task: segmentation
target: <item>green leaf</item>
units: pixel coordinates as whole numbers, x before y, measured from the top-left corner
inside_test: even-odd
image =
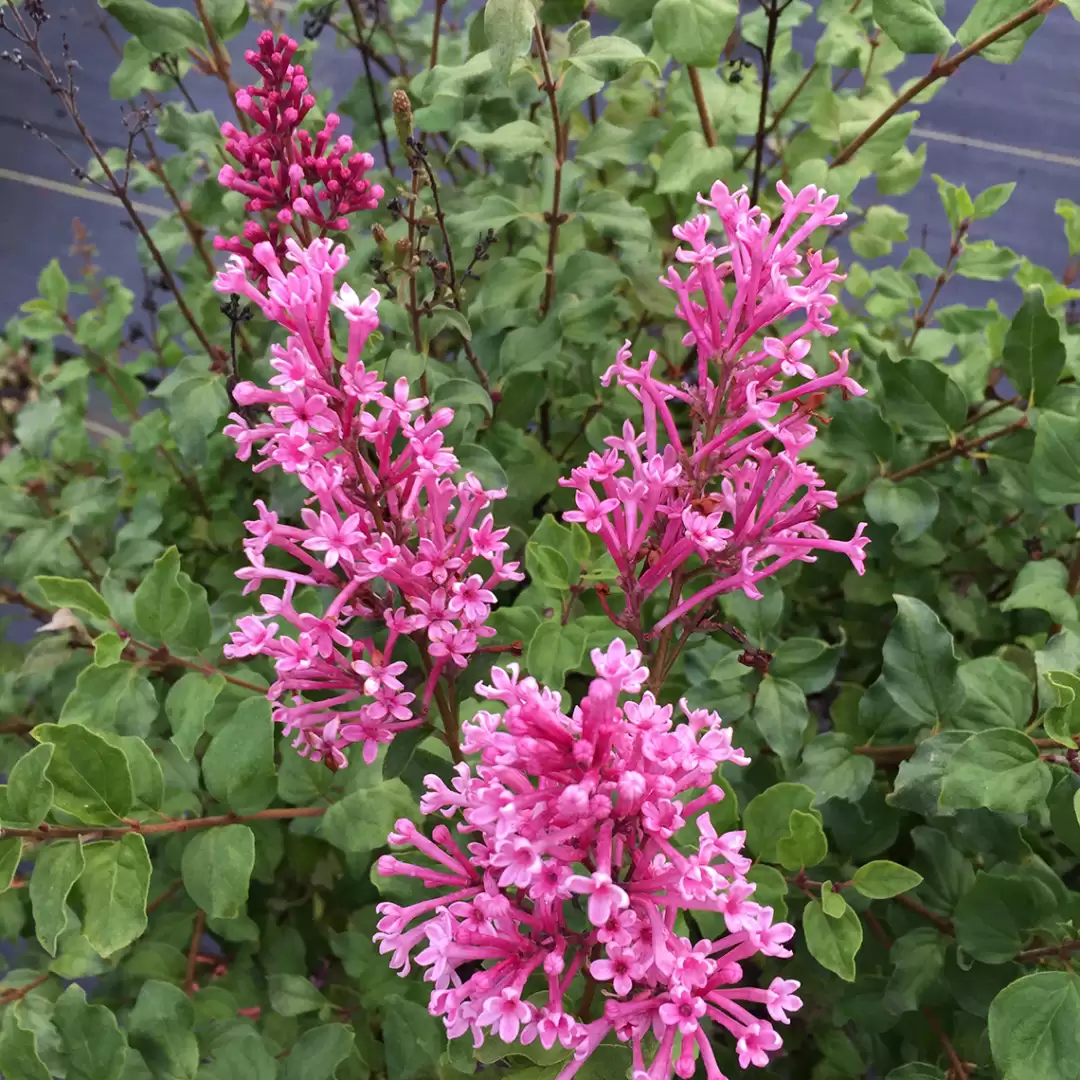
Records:
[[[560,591],[568,590],[577,575],[572,575],[566,558],[555,548],[530,541],[526,547],[526,569],[531,580],[547,588]]]
[[[23,840],[19,837],[7,837],[0,840],[0,893],[4,892],[10,888],[15,874],[22,860],[23,852]]]
[[[29,886],[29,892],[36,934],[39,942],[48,954],[55,957],[57,941],[67,926],[67,897],[85,868],[85,861],[81,842],[64,840],[51,842],[39,849]]]
[[[831,881],[826,881],[822,884],[820,901],[823,910],[828,917],[835,919],[840,919],[848,908],[847,902],[842,895],[834,890]]]
[[[796,811],[804,812],[811,811],[816,792],[802,784],[780,783],[774,785],[752,799],[744,811],[743,824],[746,831],[748,845],[758,858],[768,862],[779,862],[777,846],[780,841],[791,836],[791,814]]]
[[[94,665],[103,668],[116,664],[120,659],[126,644],[124,640],[115,632],[109,631],[98,636],[94,641]]]
[[[939,54],[945,51],[955,38],[939,17],[932,0],[874,0],[873,9],[874,20],[902,52],[910,54]]]
[[[278,1080],[278,1065],[276,1059],[270,1052],[264,1039],[252,1030],[246,1034],[234,1034],[235,1028],[227,1041],[215,1044],[212,1064],[200,1067],[199,1080]]]
[[[732,0],[659,0],[653,10],[653,32],[657,44],[677,62],[697,67],[715,68],[738,19],[738,5]]]
[[[11,1080],[50,1080],[50,1070],[46,1067],[39,1054],[38,1042],[33,1031],[19,1022],[28,1022],[22,1007],[17,1006],[5,1010],[0,1035],[0,1069],[3,1075]]]
[[[1035,441],[1028,471],[1032,491],[1041,502],[1054,506],[1063,506],[1080,501],[1080,418],[1043,411],[1039,416]]]
[[[206,48],[205,39],[198,21],[189,12],[179,8],[159,7],[144,0],[99,0],[101,7],[111,15],[152,53],[164,53],[185,54],[189,47]]]
[[[350,853],[365,853],[385,846],[396,821],[401,818],[417,816],[415,801],[401,779],[393,779],[367,787],[360,788],[332,805],[322,819],[322,835],[332,844]]]
[[[164,1080],[193,1080],[199,1066],[199,1046],[193,1030],[195,1014],[191,999],[177,986],[151,979],[143,983],[127,1022],[128,1041],[141,1054],[154,1077]]]
[[[206,787],[210,794],[237,814],[252,814],[263,810],[273,801],[277,787],[274,765],[274,738],[269,704],[265,699],[253,698],[240,703],[232,717],[213,738],[203,758],[202,769]]]
[[[305,1031],[296,1042],[284,1063],[281,1080],[333,1080],[337,1068],[349,1054],[353,1046],[354,1034],[351,1029],[341,1024],[327,1024]]]
[[[611,82],[644,65],[649,65],[658,76],[659,69],[656,63],[644,54],[636,44],[621,36],[601,36],[595,38],[591,37],[580,44],[574,43],[567,64],[590,78],[603,82]]]
[[[1011,323],[1003,345],[1002,365],[1006,374],[1019,394],[1027,400],[1029,407],[1042,404],[1055,387],[1065,363],[1065,348],[1062,343],[1058,323],[1047,311],[1045,299],[1040,289],[1031,289],[1026,292],[1024,301]]]
[[[955,272],[960,276],[974,280],[999,281],[1009,276],[1019,261],[1015,253],[1009,249],[998,247],[992,240],[966,243],[955,263]]]
[[[831,646],[821,639],[797,637],[785,640],[775,649],[769,671],[777,678],[796,684],[805,694],[820,693],[832,684],[841,652],[839,646]]]
[[[420,1080],[431,1075],[439,1060],[444,1046],[444,1036],[439,1025],[422,1005],[399,998],[390,998],[383,1014],[383,1033],[386,1055],[388,1080]]]
[[[897,529],[896,539],[902,543],[910,542],[925,532],[933,523],[937,516],[939,508],[939,499],[937,491],[931,484],[919,477],[914,477],[897,484],[883,477],[873,481],[867,490],[865,497],[865,505],[870,518],[879,524],[895,525]]]
[[[816,811],[806,812],[796,809],[791,812],[789,819],[789,835],[780,838],[776,844],[777,859],[781,865],[790,870],[796,870],[806,867],[814,866],[823,861],[828,853],[828,845],[821,822],[821,816]]]
[[[837,732],[828,732],[815,737],[805,748],[800,767],[795,778],[815,790],[815,805],[820,806],[832,799],[844,800],[853,803],[860,801],[873,779],[874,765],[871,758],[853,753],[851,737]]]
[[[87,824],[115,825],[129,812],[134,800],[132,776],[124,752],[87,728],[76,725],[41,724],[31,733],[40,743],[53,745],[53,753],[46,769],[46,775],[55,788],[54,801],[56,806]]]
[[[115,1016],[110,1009],[102,1005],[88,1003],[84,989],[78,984],[70,984],[56,1001],[52,1013],[52,1021],[60,1035],[67,1060],[66,1080],[120,1080],[128,1054],[127,1040],[119,1028]]]
[[[793,763],[801,748],[810,719],[805,695],[796,683],[766,675],[760,685],[754,707],[753,718],[755,725],[768,744],[786,765]]]
[[[47,302],[51,309],[61,313],[66,312],[69,289],[69,284],[57,259],[53,258],[44,268],[39,275],[37,283],[37,289],[39,296]]]
[[[896,594],[897,614],[883,648],[883,677],[886,690],[900,708],[925,725],[936,726],[946,722],[963,700],[963,687],[958,677],[958,663],[952,637],[935,613],[919,599]]]
[[[102,734],[109,733],[146,737],[159,711],[155,692],[143,666],[125,661],[120,661],[105,667],[90,664],[81,671],[72,692],[65,701],[58,720],[61,725],[79,725]]]
[[[854,983],[856,975],[855,957],[861,947],[863,934],[860,918],[849,906],[839,919],[830,918],[825,913],[820,902],[814,899],[805,908],[803,919],[803,929],[808,950],[817,962],[846,981]]]
[[[897,1015],[918,1009],[928,990],[938,981],[944,969],[945,955],[945,941],[934,927],[920,927],[897,938],[889,953],[893,968],[884,994],[884,1005],[889,1012]]]
[[[1080,677],[1071,672],[1050,671],[1046,673],[1045,678],[1057,696],[1058,704],[1048,710],[1042,717],[1042,722],[1048,736],[1071,750],[1076,748],[1075,736],[1080,733]]]
[[[518,158],[547,152],[549,145],[549,132],[529,120],[515,120],[489,132],[467,127],[463,128],[451,149],[464,144],[484,154],[492,152],[507,158]]]
[[[536,628],[529,643],[526,658],[527,670],[542,684],[554,690],[562,689],[567,672],[576,669],[583,661],[586,643],[585,633],[579,624],[572,622],[563,627],[558,619],[546,619]]]
[[[915,871],[888,860],[875,860],[860,867],[853,876],[852,883],[858,892],[871,899],[887,899],[915,888],[922,883],[923,877]]]
[[[492,412],[492,402],[489,394],[478,383],[465,379],[450,379],[440,384],[434,395],[433,405],[439,407],[448,407],[458,410],[467,406],[478,406],[490,417]]]
[[[975,198],[973,208],[974,217],[979,220],[989,218],[1008,202],[1016,186],[1015,181],[991,186],[986,189]],[[988,58],[987,51],[983,50],[980,54],[983,58]],[[1004,2],[1013,4],[1016,0],[1004,0]],[[988,4],[991,0],[980,0]],[[993,0],[995,4],[1002,0]],[[963,34],[963,26],[959,33]]]
[[[988,1020],[989,1040],[994,1061],[1005,1080],[1075,1080],[1080,1059],[1080,978],[1070,971],[1042,971],[1025,976],[1006,986],[991,1003]]]
[[[186,761],[191,760],[199,739],[203,733],[206,719],[225,685],[225,678],[219,674],[208,676],[198,672],[188,672],[170,688],[165,703],[165,711],[173,733],[172,741]]]
[[[204,0],[208,18],[219,38],[227,41],[243,30],[248,20],[249,6],[246,0]]]
[[[941,812],[940,798],[944,775],[952,758],[970,736],[967,732],[946,731],[926,739],[918,745],[915,754],[909,759],[901,763],[892,792],[887,797],[888,803],[895,807],[909,810],[929,818]]]
[[[197,651],[208,644],[210,636],[210,618],[205,589],[194,584],[188,575],[180,570],[180,558],[176,547],[171,547],[157,560],[136,591],[134,598],[134,615],[140,630],[150,638],[182,651]]]
[[[973,885],[961,898],[954,911],[954,920],[957,942],[970,956],[989,964],[1000,964],[1012,959],[1024,944],[1025,937],[1024,930],[1033,917],[1031,891],[1025,883],[1016,879],[989,875],[980,871]]]
[[[891,1070],[884,1080],[947,1080],[945,1073],[936,1066],[920,1062],[916,1062],[903,1065]]]
[[[268,982],[268,991],[272,1009],[281,1016],[292,1017],[319,1010],[328,1003],[326,999],[306,976],[292,974],[270,974]]]
[[[1023,566],[1017,576],[1010,595],[1001,604],[1002,610],[1038,609],[1047,613],[1053,621],[1060,623],[1074,623],[1077,619],[1077,608],[1075,599],[1068,591],[1068,570],[1063,563],[1055,559],[1043,559]]]
[[[34,579],[50,605],[59,608],[69,608],[108,623],[111,618],[111,613],[108,605],[96,588],[90,583],[84,580],[45,576],[39,576]]]
[[[717,176],[722,175],[730,169],[732,164],[732,155],[727,147],[708,147],[703,136],[699,131],[688,131],[681,134],[663,156],[657,172],[656,193],[661,194],[692,194],[709,188]]]
[[[147,923],[146,906],[150,878],[152,869],[144,838],[137,833],[129,833],[117,841],[103,841],[85,845],[85,869],[79,881],[84,910],[83,933],[99,956],[107,958],[133,942],[145,931]]]
[[[1069,199],[1058,199],[1055,203],[1055,214],[1062,218],[1065,224],[1065,231],[1070,257],[1080,253],[1080,205]]]
[[[1015,665],[999,657],[987,656],[964,662],[959,669],[959,676],[965,690],[964,701],[955,718],[955,726],[971,730],[1005,727],[1023,728],[1027,722],[1031,711],[1033,690],[1032,681]]]
[[[933,174],[933,178],[938,189],[941,201],[950,225],[956,230],[961,223],[971,218],[974,213],[974,204],[966,187],[953,184],[937,174]]]
[[[959,44],[966,48],[979,38],[1010,20],[1028,7],[1024,0],[979,0],[957,32],[956,38]],[[999,38],[981,50],[978,55],[991,63],[1006,64],[1015,62],[1021,54],[1028,38],[1042,24],[1044,16],[1039,15]],[[997,188],[1010,187],[1015,185],[996,185]],[[976,214],[980,217],[989,215]]]
[[[17,822],[25,827],[34,828],[38,826],[52,807],[55,788],[46,773],[54,749],[51,745],[43,744],[35,747],[18,759],[9,774],[6,788],[7,808],[11,823]]]
[[[535,18],[533,6],[528,0],[487,0],[484,10],[484,31],[490,48],[492,74],[498,84],[507,85],[514,60],[527,52],[531,43]]]
[[[249,884],[255,861],[255,841],[253,831],[245,825],[237,824],[204,830],[193,837],[184,850],[182,861],[182,871],[185,888],[192,900],[212,918],[230,919],[238,917],[246,908]]]
[[[1050,769],[1039,757],[1039,751],[1029,736],[1011,729],[999,728],[973,734],[954,754],[946,769],[941,796],[941,806],[957,809],[975,809],[982,807],[1006,813],[1024,813],[1036,809],[1045,802],[1052,780]]]
[[[943,438],[960,429],[967,420],[967,403],[963,390],[948,374],[928,361],[914,358],[894,362],[886,359],[878,362],[877,368],[885,395],[884,402],[887,416],[907,432],[930,439]]]

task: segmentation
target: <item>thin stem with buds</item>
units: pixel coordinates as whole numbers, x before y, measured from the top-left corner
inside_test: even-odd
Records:
[[[717,146],[717,138],[705,97],[697,68],[687,65],[687,71],[689,80],[692,90],[706,144],[710,148]]]
[[[566,159],[566,141],[557,100],[557,85],[552,72],[541,22],[537,17],[534,28],[534,39],[544,78],[541,88],[547,96],[550,105],[555,142],[554,175],[552,206],[551,211],[545,214],[549,229],[544,291],[539,308],[539,317],[544,318],[550,309],[554,298],[556,281],[555,274],[555,263],[558,247],[559,228],[564,218],[560,210],[563,167]]]

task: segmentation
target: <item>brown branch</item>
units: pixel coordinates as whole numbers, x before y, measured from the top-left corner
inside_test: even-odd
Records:
[[[155,899],[147,904],[146,911],[148,915],[161,906],[166,903],[183,888],[183,879],[179,878]]]
[[[1017,954],[1014,961],[1024,964],[1036,964],[1045,959],[1057,958],[1064,960],[1074,952],[1080,950],[1080,940],[1073,940],[1050,946],[1038,947],[1023,951]]]
[[[555,152],[552,209],[545,215],[549,228],[545,286],[538,313],[542,320],[551,308],[555,292],[555,262],[558,246],[558,236],[563,217],[560,212],[560,205],[563,167],[566,159],[565,133],[561,122],[557,99],[557,87],[550,64],[541,23],[537,16],[534,27],[534,39],[544,78],[541,88],[547,96],[550,104],[555,142]]]
[[[711,148],[717,146],[717,138],[704,94],[697,68],[688,65],[687,70],[706,144]]]
[[[200,944],[206,927],[206,913],[200,908],[196,912],[192,935],[188,951],[186,972],[184,985],[185,993],[189,996],[193,995],[196,989],[195,976]]]
[[[239,88],[231,77],[231,63],[227,52],[223,46],[207,13],[204,0],[194,0],[197,14],[211,49],[213,60],[214,75],[222,82],[228,93],[230,104],[234,111],[241,129],[250,132],[250,118],[241,111],[237,103]]]
[[[438,62],[439,42],[443,8],[446,0],[435,0],[434,24],[429,67],[434,68]]]
[[[272,808],[248,815],[226,814],[200,818],[170,819],[163,822],[137,823],[120,826],[61,826],[44,823],[36,828],[6,828],[2,831],[5,837],[19,837],[40,842],[83,837],[106,838],[120,838],[131,833],[137,833],[147,836],[185,832],[228,825],[270,820],[289,820],[297,818],[323,816],[330,807],[294,807]]]
[[[755,139],[754,166],[750,200],[751,205],[757,205],[759,196],[764,162],[769,92],[771,87],[772,63],[777,33],[780,10],[777,0],[769,0],[765,7],[768,24],[765,47],[761,51],[762,61],[761,89],[757,129]]]
[[[970,439],[958,438],[953,445],[920,462],[883,477],[892,482],[898,482],[918,474],[955,457],[965,455],[987,443],[1025,428],[1028,422],[1026,416],[1004,427],[986,435]],[[864,487],[839,499],[837,506],[847,505],[863,497],[869,487]]]
[[[951,937],[955,937],[955,929],[951,921],[932,912],[916,899],[902,893],[891,898],[902,906],[931,922],[941,933]]]
[[[31,991],[45,982],[50,974],[46,972],[23,986],[4,989],[0,994],[0,1005],[5,1005],[12,1004],[22,999]]]
[[[951,75],[967,60],[977,55],[990,45],[1027,22],[1048,12],[1057,0],[1038,0],[1032,5],[980,37],[955,55],[942,61],[935,60],[929,72],[900,95],[862,132],[851,142],[841,149],[830,165],[830,169],[844,164],[901,109],[936,81]]]
[[[805,73],[796,87],[783,104],[775,112],[771,121],[765,129],[765,137],[769,135],[776,129],[780,122],[806,87],[817,70],[817,65],[815,61]],[[739,170],[746,164],[755,151],[757,143],[748,148],[734,165],[734,170]]]
[[[933,289],[924,306],[915,316],[913,330],[906,346],[906,350],[909,354],[920,331],[927,324],[930,313],[940,293],[951,277],[950,270],[956,258],[961,252],[964,238],[970,226],[970,222],[966,220],[959,223],[952,237],[946,263],[936,280]]]
[[[464,316],[458,291],[459,288],[451,240],[447,229],[445,216],[440,199],[436,177],[424,153],[417,150],[416,155],[424,167],[432,194],[436,217],[443,241],[450,287],[450,302],[454,309]],[[490,394],[490,386],[488,378],[476,355],[468,338],[462,335],[462,342],[468,361],[484,390]]]

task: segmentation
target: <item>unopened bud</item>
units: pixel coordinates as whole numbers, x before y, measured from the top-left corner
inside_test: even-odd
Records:
[[[393,92],[391,102],[395,126],[399,140],[403,145],[412,134],[413,128],[413,116],[411,104],[408,94],[404,89],[398,89]]]
[[[394,244],[394,260],[396,265],[401,266],[407,261],[411,252],[411,245],[407,237],[402,237]]]
[[[376,243],[380,246],[385,243],[387,239],[387,235],[384,228],[377,223],[372,226],[372,236]]]

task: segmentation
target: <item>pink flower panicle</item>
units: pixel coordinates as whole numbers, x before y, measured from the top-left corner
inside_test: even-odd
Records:
[[[660,630],[716,596],[737,589],[759,599],[758,582],[794,560],[813,561],[819,550],[842,551],[862,574],[867,540],[862,523],[850,541],[833,540],[816,521],[822,510],[836,507],[836,496],[799,455],[816,437],[813,419],[829,388],[839,386],[845,395],[865,392],[848,374],[848,352],[830,354],[835,368],[821,376],[806,362],[811,335],[836,333],[827,316],[836,299],[826,290],[842,278],[836,263],[800,246],[819,227],[840,224],[847,215],[834,213],[838,199],[811,185],[796,194],[778,182],[784,211],[776,225],[740,190],[733,194],[719,181],[698,201],[715,212],[725,235],[719,247],[710,238],[711,218],[705,213],[672,230],[683,243],[675,258],[690,267],[685,278],[672,266],[660,281],[677,296],[677,313],[689,326],[682,344],[696,347],[697,361],[694,384],[673,385],[658,376],[656,352],[634,368],[628,341],[601,381],[623,385],[642,405],[641,430],[626,422],[620,435],[606,438],[607,452],[594,453],[561,484],[574,489],[577,509],[563,515],[601,537],[616,564],[630,611],[638,611],[646,598],[693,558],[712,570],[712,580],[673,607],[653,629]],[[797,314],[802,320],[781,336],[775,325]],[[690,437],[685,439],[676,412],[689,416]]]
[[[437,681],[466,666],[482,639],[496,632],[486,625],[498,583],[521,580],[516,563],[503,561],[507,529],[496,529],[487,507],[505,491],[486,491],[470,472],[455,480],[460,464],[442,434],[454,417],[450,408],[431,410],[426,397],[410,398],[407,380],[399,378],[392,391],[359,360],[361,351],[378,322],[376,291],[361,300],[347,283],[335,288],[335,277],[349,262],[342,247],[320,238],[303,247],[290,237],[284,242],[293,268],[286,272],[270,242],[257,242],[251,255],[263,270],[254,283],[238,255],[214,280],[218,292],[242,294],[288,333],[285,344],[271,346],[273,375],[265,387],[241,381],[233,392],[238,404],[266,409],[267,419],[252,424],[236,412],[224,432],[236,441],[238,459],[247,460],[258,446],[257,472],[274,466],[295,475],[310,494],[299,525],[284,523],[259,500],[244,544],[249,565],[238,572],[247,592],[280,582],[282,591],[259,596],[264,613],[241,618],[224,653],[235,658],[261,654],[273,659],[278,677],[269,692],[276,720],[296,736],[295,747],[336,769],[348,763],[341,748],[360,741],[368,764],[397,731],[421,725]],[[407,664],[393,653],[403,638],[412,638],[431,663],[419,704],[401,680]],[[349,326],[346,358],[339,364],[331,348],[329,308],[341,310]],[[294,606],[295,591],[303,586],[315,587],[327,599],[320,615]],[[352,620],[369,620],[386,628],[382,645],[350,633]],[[268,547],[287,557],[267,562]]]
[[[575,1053],[558,1078],[568,1080],[608,1034],[632,1045],[635,1080],[690,1078],[700,1057],[708,1080],[723,1080],[703,1024],[708,1019],[732,1035],[741,1066],[763,1065],[782,1042],[772,1024],[746,1007],[758,1003],[779,1024],[801,1006],[797,982],[776,978],[766,990],[743,985],[742,963],[757,955],[785,958],[795,929],[753,900],[742,831],[717,834],[706,808],[725,796],[711,780],[721,763],[749,763],[715,713],[682,707],[687,722],[674,724],[671,705],[661,706],[642,686],[648,675],[640,653],[616,639],[608,649],[591,652],[597,675],[571,716],[561,711],[561,695],[520,676],[517,665],[492,669],[492,684],[476,687],[499,711],[481,711],[463,726],[464,751],[481,755],[476,771],[461,763],[452,787],[429,775],[421,811],[457,819],[458,839],[442,824],[428,838],[409,821],[398,821],[389,843],[413,847],[410,859],[384,855],[377,866],[383,876],[404,875],[439,893],[407,907],[383,902],[376,940],[403,976],[417,962],[433,986],[429,1010],[443,1017],[451,1038],[471,1031],[478,1046],[489,1032],[508,1042],[559,1044]],[[694,944],[676,928],[683,911],[711,912],[723,918],[724,934]],[[602,1016],[590,1022],[573,1014],[587,972],[603,992]],[[652,1033],[655,1058],[646,1065],[646,1038]]]
[[[247,197],[246,209],[264,219],[246,222],[242,237],[215,237],[215,247],[240,256],[255,276],[263,275],[262,263],[252,258],[252,248],[259,242],[270,242],[280,260],[285,258],[285,229],[290,227],[303,242],[348,228],[348,214],[377,207],[383,188],[364,178],[375,162],[371,154],[353,151],[352,139],[346,134],[333,138],[341,118],[328,113],[321,131],[314,135],[299,127],[315,104],[303,66],[290,63],[298,43],[284,34],[276,39],[268,29],[258,36],[258,50],[247,50],[244,58],[261,75],[262,83],[237,92],[236,107],[252,120],[257,133],[250,135],[229,122],[221,126],[227,152],[240,164],[239,170],[226,163],[219,172],[219,183]]]

